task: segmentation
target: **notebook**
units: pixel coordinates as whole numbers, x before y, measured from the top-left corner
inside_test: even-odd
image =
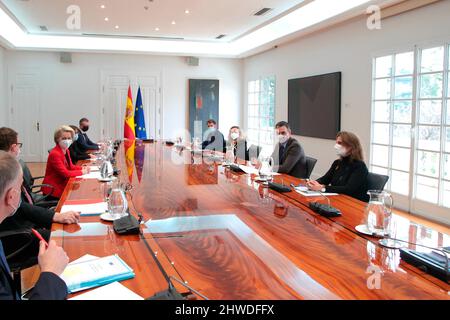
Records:
[[[74,263],[69,264],[61,276],[62,280],[66,283],[70,294],[76,292],[99,286],[102,286],[114,282],[133,278],[135,275],[133,270],[117,255],[113,255],[101,258],[92,258],[84,261],[80,259]]]
[[[144,300],[144,298],[138,295],[129,289],[118,282],[114,282],[112,283],[101,287],[79,295],[73,298],[68,300]]]
[[[77,178],[82,179],[100,179],[101,177],[101,173],[98,171],[93,171],[95,172],[91,172],[77,177]]]
[[[91,200],[67,200],[64,204],[61,209],[61,214],[69,211],[73,211],[80,212],[80,216],[93,216],[100,215],[104,213],[108,210],[108,204],[101,199],[95,199]]]
[[[335,196],[339,194],[335,193],[323,193],[315,191],[310,190],[306,187],[295,187],[294,190],[298,193],[306,197],[312,197],[331,196]]]

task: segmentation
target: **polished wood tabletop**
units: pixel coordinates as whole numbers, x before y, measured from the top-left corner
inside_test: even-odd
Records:
[[[365,204],[346,196],[340,195],[331,198],[332,204],[344,212],[341,218],[328,219],[318,215],[309,209],[307,203],[315,199],[307,199],[294,191],[282,194],[265,187],[255,181],[254,176],[233,172],[208,157],[159,142],[144,144],[138,142],[127,148],[122,144],[116,156],[121,181],[131,183],[130,212],[141,212],[146,222],[142,230],[146,240],[167,274],[177,278],[210,299],[450,299],[448,284],[425,273],[401,260],[398,250],[382,248],[375,239],[358,234],[353,228],[365,221]],[[83,217],[79,225],[55,227],[52,237],[61,243],[72,260],[86,254],[102,256],[117,253],[136,271],[136,277],[122,283],[139,294],[147,297],[168,287],[165,279],[142,240],[137,236],[121,236],[114,233],[111,223],[103,222],[97,217]],[[400,231],[398,237],[413,243],[420,243],[435,247],[449,244],[449,235],[414,223],[406,218],[395,217]],[[71,179],[61,200],[61,205],[67,199],[92,199],[103,198],[103,185],[96,180]],[[300,180],[284,175],[275,177],[277,182],[299,184]],[[184,287],[178,286],[182,292]]]

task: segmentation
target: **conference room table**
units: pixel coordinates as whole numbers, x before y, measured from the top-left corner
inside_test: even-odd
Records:
[[[377,238],[359,234],[354,227],[365,222],[365,203],[344,195],[329,197],[332,205],[341,210],[342,218],[328,218],[318,215],[308,207],[308,202],[321,199],[303,196],[295,191],[279,193],[257,182],[255,175],[234,172],[222,165],[218,155],[211,156],[157,141],[152,143],[122,143],[116,155],[116,166],[120,169],[119,180],[132,185],[129,197],[130,214],[140,213],[146,223],[141,225],[142,235],[119,235],[114,232],[111,222],[103,221],[97,216],[83,217],[78,225],[54,225],[51,236],[64,248],[72,261],[86,254],[102,257],[116,253],[135,271],[135,278],[120,282],[145,299],[168,288],[167,276],[180,281],[201,294],[196,299],[374,299],[450,299],[450,285],[403,261],[398,250],[381,247]],[[394,214],[398,231],[396,237],[409,242],[408,247],[414,249],[419,244],[435,247],[450,246],[449,234],[418,224],[407,218]],[[59,208],[68,200],[88,200],[103,199],[105,184],[95,179],[71,178],[60,201]],[[300,184],[302,180],[283,174],[274,177],[275,182]],[[186,295],[191,291],[176,281],[172,281],[179,292]]]

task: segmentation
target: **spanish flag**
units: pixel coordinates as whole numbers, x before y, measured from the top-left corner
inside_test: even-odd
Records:
[[[135,146],[136,140],[126,140],[125,142],[124,140],[125,152],[125,158],[129,180],[130,183],[132,183],[134,167],[135,157]]]
[[[128,90],[128,94],[126,112],[125,116],[124,133],[124,138],[130,140],[134,140],[136,139],[135,135],[134,110],[132,98],[131,86],[129,86]]]

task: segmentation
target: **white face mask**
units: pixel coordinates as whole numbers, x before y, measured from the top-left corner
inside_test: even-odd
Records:
[[[16,208],[12,206],[14,210],[9,216],[10,217],[14,216],[18,210],[22,203],[22,199],[20,198],[19,202]]]
[[[72,140],[61,140],[59,143],[60,147],[65,150],[66,149],[67,149],[71,146],[72,142]]]
[[[14,211],[10,213],[8,217],[11,217],[15,215],[22,203],[22,199],[19,191],[19,204],[18,202],[17,207],[15,207],[11,205],[10,205],[14,210]]]
[[[239,133],[233,132],[233,134],[232,132],[230,136],[231,138],[231,139],[235,140],[239,138]]]
[[[21,148],[18,148],[17,155],[16,153],[16,158],[19,158],[21,153]]]
[[[345,157],[347,154],[347,149],[341,145],[337,144],[335,144],[334,148],[336,151],[337,155],[342,156],[340,157]]]
[[[74,141],[77,141],[79,136],[80,135],[76,134],[74,136]]]
[[[288,136],[284,135],[278,135],[278,140],[280,144],[282,144],[288,141],[289,137],[288,139]]]

